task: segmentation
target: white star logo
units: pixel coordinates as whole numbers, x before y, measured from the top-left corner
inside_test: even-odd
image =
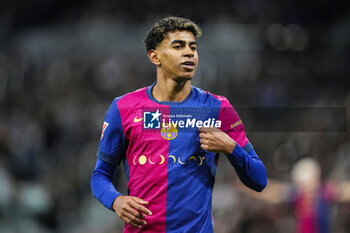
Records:
[[[161,117],[161,112],[160,114],[158,109],[156,112],[157,113],[152,113],[153,118],[152,118],[151,122],[153,122],[155,119],[160,120],[158,119],[160,115]]]

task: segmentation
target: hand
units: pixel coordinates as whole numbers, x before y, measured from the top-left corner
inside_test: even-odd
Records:
[[[224,132],[219,129],[213,127],[209,127],[205,128],[203,127],[198,129],[200,132],[199,136],[200,138],[201,148],[208,151],[217,153],[221,152],[227,154],[231,154],[236,146],[236,142],[229,136]]]
[[[116,198],[113,203],[113,208],[116,213],[123,221],[132,226],[136,228],[139,228],[148,223],[144,220],[143,220],[146,216],[143,214],[152,215],[151,211],[144,207],[143,205],[147,205],[149,203],[148,202],[139,198],[131,196],[125,196],[121,195]]]

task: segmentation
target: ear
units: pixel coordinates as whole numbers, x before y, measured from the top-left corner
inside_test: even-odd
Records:
[[[148,57],[151,62],[157,66],[161,65],[160,64],[159,54],[157,50],[152,49],[148,51]]]

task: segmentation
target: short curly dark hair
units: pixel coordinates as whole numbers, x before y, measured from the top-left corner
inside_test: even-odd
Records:
[[[171,32],[176,30],[185,31],[191,31],[197,40],[202,34],[201,28],[199,26],[189,19],[180,17],[168,16],[170,17],[167,17],[163,18],[154,24],[148,33],[144,41],[146,50],[147,52],[152,49],[154,49],[162,42],[164,38],[166,33],[170,31]]]

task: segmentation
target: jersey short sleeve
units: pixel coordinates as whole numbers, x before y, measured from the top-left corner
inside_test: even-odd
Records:
[[[97,156],[99,158],[105,162],[114,165],[119,165],[123,157],[125,145],[125,137],[122,125],[121,119],[120,112],[118,108],[117,103],[120,97],[115,99],[112,103],[105,116],[102,131],[101,138],[98,149]]]
[[[221,103],[222,101],[219,115],[219,119],[221,122],[221,128],[219,128],[223,131],[236,141],[245,151],[249,151],[252,147],[252,146],[247,139],[245,130],[244,125],[238,114],[234,109],[227,99],[224,97],[220,97]]]

